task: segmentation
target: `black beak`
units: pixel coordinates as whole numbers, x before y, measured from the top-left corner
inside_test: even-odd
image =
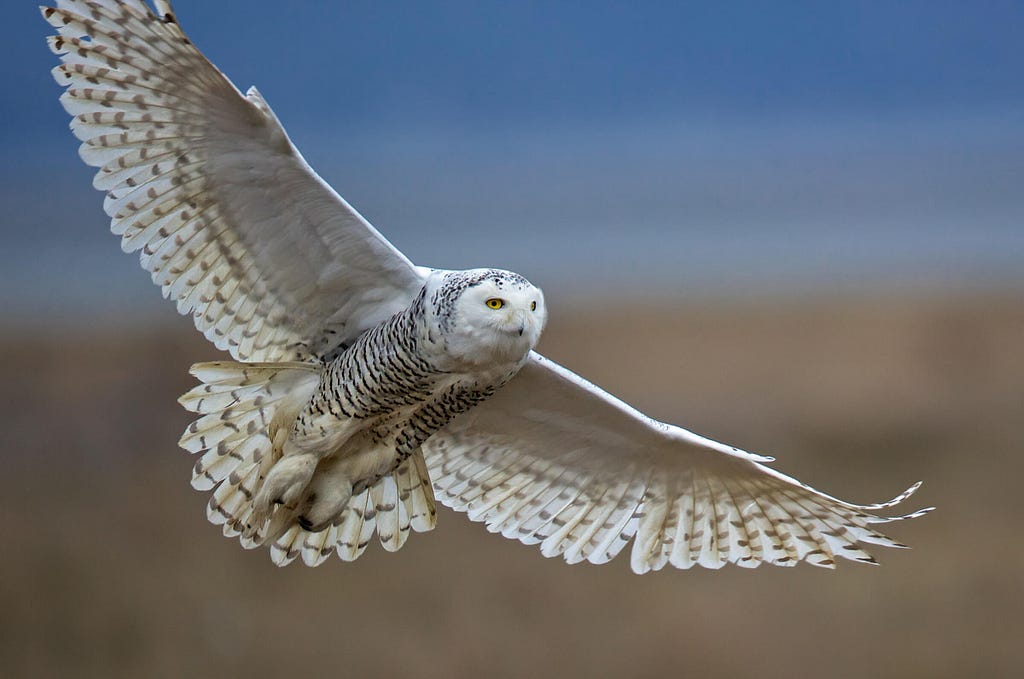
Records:
[[[524,324],[521,324],[518,331],[518,335],[521,336],[522,336],[524,332],[525,326]]]

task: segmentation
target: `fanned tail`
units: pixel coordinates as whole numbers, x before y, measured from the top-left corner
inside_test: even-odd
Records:
[[[255,518],[253,501],[274,465],[281,460],[284,444],[298,415],[320,384],[320,365],[310,363],[239,363],[227,361],[196,364],[190,372],[203,383],[178,399],[185,408],[202,416],[188,426],[179,443],[187,451],[201,455],[193,470],[192,486],[199,490],[214,490],[207,507],[207,517],[229,537],[239,537],[245,549],[269,544],[273,562],[284,566],[299,557],[309,566],[319,565],[335,550],[343,560],[351,561],[361,555],[375,531],[387,551],[397,551],[404,543],[411,529],[420,532],[431,530],[435,524],[435,503],[425,463],[419,451],[370,487],[350,497],[335,521],[316,529],[304,524],[300,509],[277,505],[266,518]],[[329,469],[316,471],[329,484]]]

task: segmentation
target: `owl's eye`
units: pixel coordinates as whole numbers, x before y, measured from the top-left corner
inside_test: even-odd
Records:
[[[530,307],[531,311],[535,311],[537,307],[536,301],[532,301]]]
[[[504,300],[497,298],[490,298],[484,303],[490,308],[496,310],[501,309],[504,305]]]

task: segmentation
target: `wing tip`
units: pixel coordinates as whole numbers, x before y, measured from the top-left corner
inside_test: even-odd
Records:
[[[889,509],[902,503],[914,495],[922,485],[924,481],[918,481],[895,497],[885,502],[863,505],[856,505],[857,510],[875,511]],[[870,523],[876,523],[887,522],[911,519],[920,517],[935,510],[934,505],[902,515],[890,517],[872,517],[867,521]]]

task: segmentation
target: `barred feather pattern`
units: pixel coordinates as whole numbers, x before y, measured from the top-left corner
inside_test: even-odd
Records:
[[[632,542],[631,567],[637,574],[660,569],[669,564],[681,569],[698,565],[715,570],[730,562],[748,568],[765,563],[789,567],[801,561],[832,569],[839,558],[877,564],[859,543],[906,547],[874,530],[871,525],[922,516],[928,509],[897,517],[881,517],[870,512],[887,509],[909,498],[920,484],[916,484],[889,502],[873,505],[855,505],[837,500],[758,463],[743,460],[717,461],[713,468],[685,467],[670,470],[650,463],[602,469],[582,450],[541,456],[498,440],[444,431],[424,446],[437,498],[454,509],[466,512],[471,520],[484,522],[490,531],[527,544],[539,544],[545,557],[561,556],[567,563],[606,563]]]
[[[339,197],[304,162],[255,88],[245,96],[188,41],[167,2],[157,2],[158,16],[142,1],[61,0],[56,8],[42,8],[45,19],[59,31],[47,41],[62,63],[52,70],[57,83],[67,88],[60,100],[72,117],[71,129],[81,142],[80,155],[86,163],[98,168],[93,185],[107,194],[103,204],[125,252],[140,252],[140,262],[161,289],[210,341],[239,360],[264,361],[308,360],[325,354],[405,305],[422,282],[410,263]]]
[[[486,399],[516,374],[526,357],[510,361],[485,361],[486,367],[467,372],[448,370],[439,367],[431,358],[445,357],[447,336],[445,325],[450,322],[453,304],[467,287],[466,280],[479,278],[479,273],[450,272],[439,277],[432,299],[428,299],[426,285],[408,308],[372,328],[357,338],[353,345],[324,367],[321,386],[297,416],[294,438],[301,443],[308,439],[318,444],[344,421],[368,430],[371,440],[387,443],[388,453],[401,462],[418,450],[425,440],[454,417]],[[502,280],[507,272],[486,269],[484,277]],[[356,493],[364,489],[357,483]],[[372,484],[376,480],[371,478],[364,481]],[[521,285],[532,287],[524,279]]]
[[[248,530],[253,512],[252,500],[275,463],[281,458],[283,444],[292,431],[297,415],[320,387],[321,367],[305,363],[250,363],[216,362],[193,365],[192,373],[203,383],[178,399],[187,410],[202,415],[184,432],[179,445],[200,456],[194,469],[192,485],[199,490],[214,490],[206,511],[210,522],[222,526],[226,537],[240,537],[245,548],[256,548],[270,538],[271,558],[279,565],[287,565],[300,556],[305,565],[318,566],[335,550],[343,560],[353,560],[362,554],[375,531],[385,549],[396,552],[404,543],[411,529],[420,532],[432,530],[436,521],[436,511],[425,463],[418,452],[351,498],[341,515],[322,531],[305,530],[288,509],[279,505],[264,525]],[[285,521],[280,532],[270,527]]]

